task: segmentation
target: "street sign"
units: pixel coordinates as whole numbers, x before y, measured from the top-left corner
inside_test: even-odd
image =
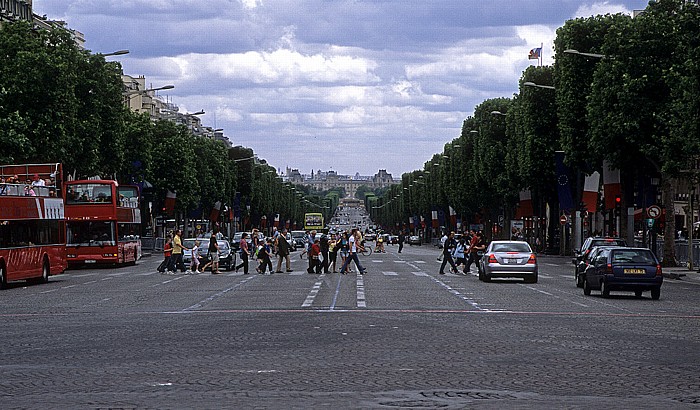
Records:
[[[658,219],[661,215],[661,209],[660,207],[656,205],[651,205],[647,210],[647,216],[652,219]]]
[[[561,225],[565,225],[568,221],[568,217],[565,215],[561,215],[560,218],[560,223]]]

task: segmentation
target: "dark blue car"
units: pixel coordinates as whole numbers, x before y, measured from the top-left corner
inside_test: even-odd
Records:
[[[585,270],[583,276],[583,289],[585,295],[590,295],[592,289],[600,290],[603,297],[608,297],[611,291],[633,291],[637,297],[641,297],[644,291],[651,291],[651,299],[658,300],[660,296],[660,290],[663,280],[661,265],[655,255],[648,248],[609,247],[601,249],[590,265]]]

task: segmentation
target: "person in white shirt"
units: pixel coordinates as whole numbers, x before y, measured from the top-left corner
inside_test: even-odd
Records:
[[[45,182],[43,179],[39,178],[39,174],[35,174],[33,178],[33,180],[31,184],[33,186],[45,186]]]

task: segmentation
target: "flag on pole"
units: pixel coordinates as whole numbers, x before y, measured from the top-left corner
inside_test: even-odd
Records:
[[[218,221],[222,204],[220,201],[217,201],[211,211],[210,216],[210,221],[214,222]]]
[[[599,190],[600,174],[597,172],[595,172],[590,175],[586,176],[584,183],[584,189],[582,199],[585,205],[586,210],[591,213],[595,213],[597,209],[598,194]]]
[[[531,191],[529,190],[520,191],[519,198],[519,206],[516,211],[516,219],[521,219],[525,217],[533,216],[534,212],[533,211]]]
[[[449,207],[449,212],[450,222],[452,227],[456,227],[457,221],[456,212],[450,205]]]
[[[528,57],[528,59],[532,60],[533,59],[539,60],[541,56],[542,48],[543,47],[538,47],[540,48],[534,48],[530,50]]]
[[[621,195],[621,189],[620,170],[611,168],[610,163],[604,160],[603,165],[603,179],[604,189],[605,209],[608,210],[614,209],[616,205],[615,201],[615,197]]]
[[[433,228],[437,228],[439,227],[438,216],[438,211],[436,210],[432,210],[434,211],[431,211],[432,222],[432,226]]]
[[[167,214],[167,215],[172,216],[174,215],[175,206],[176,202],[176,193],[169,190],[168,191],[166,195],[164,206],[165,204],[165,210]]]
[[[569,169],[564,163],[565,154],[564,151],[555,151],[555,171],[557,179],[557,185],[559,201],[560,211],[571,211],[574,207],[571,191],[571,185],[569,179]]]

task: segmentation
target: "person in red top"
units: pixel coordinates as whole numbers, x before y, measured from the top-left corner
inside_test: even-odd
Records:
[[[164,260],[159,266],[157,270],[161,273],[165,273],[167,267],[169,263],[172,252],[172,237],[168,236],[165,243],[164,248]]]
[[[310,269],[309,273],[321,274],[321,270],[322,264],[320,260],[320,256],[321,252],[320,243],[319,239],[315,239],[313,245],[311,246],[309,258],[310,258],[312,265]]]

